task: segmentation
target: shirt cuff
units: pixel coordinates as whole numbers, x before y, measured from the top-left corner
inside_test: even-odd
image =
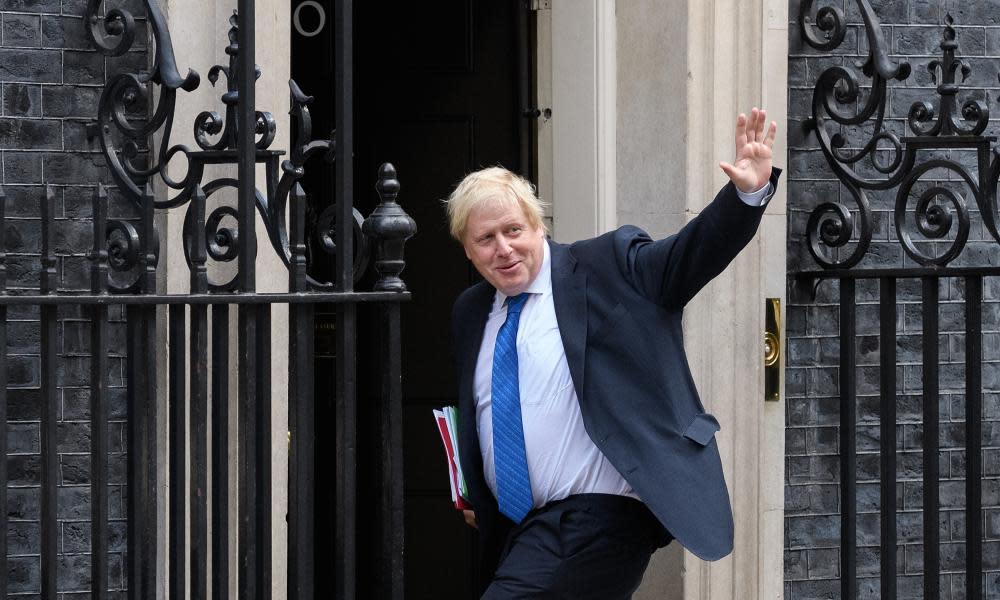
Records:
[[[771,182],[766,182],[766,184],[756,191],[748,193],[744,193],[737,188],[736,192],[741,201],[750,206],[757,207],[763,206],[772,194]]]

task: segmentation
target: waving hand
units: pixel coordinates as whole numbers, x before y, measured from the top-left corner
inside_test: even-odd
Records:
[[[742,113],[737,117],[735,143],[736,155],[733,163],[722,162],[718,163],[722,169],[740,191],[750,193],[762,188],[770,178],[772,166],[772,151],[777,129],[777,123],[772,121],[765,134],[766,110],[753,107],[749,119]]]

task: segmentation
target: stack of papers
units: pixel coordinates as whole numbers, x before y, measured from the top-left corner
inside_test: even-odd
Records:
[[[433,410],[436,423],[444,445],[448,467],[448,473],[451,491],[451,498],[456,510],[472,509],[468,499],[468,490],[462,473],[458,445],[457,425],[458,419],[457,407],[447,406],[439,410]]]

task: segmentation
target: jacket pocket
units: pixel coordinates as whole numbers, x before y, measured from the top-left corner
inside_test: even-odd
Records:
[[[684,430],[683,436],[693,441],[702,446],[707,446],[712,440],[715,433],[721,429],[720,424],[714,416],[708,413],[699,413],[694,419]]]

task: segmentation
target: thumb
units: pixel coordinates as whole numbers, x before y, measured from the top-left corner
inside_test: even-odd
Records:
[[[732,180],[736,177],[737,172],[735,167],[731,164],[727,162],[721,161],[719,163],[720,167],[728,177]]]

